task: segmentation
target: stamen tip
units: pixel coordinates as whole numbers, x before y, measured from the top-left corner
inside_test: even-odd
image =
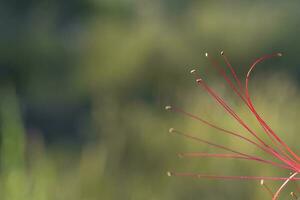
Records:
[[[172,133],[176,130],[174,128],[170,128],[169,131],[169,133]]]
[[[223,50],[219,53],[223,56],[224,55],[224,51]]]
[[[165,105],[165,110],[171,110],[173,108],[169,105],[167,105],[166,107]]]
[[[167,176],[170,176],[168,177],[172,176],[172,172],[168,171],[167,174]]]
[[[208,57],[208,53],[206,51],[205,56],[206,57]]]
[[[297,200],[298,198],[298,196],[293,192],[290,193],[290,194],[293,198],[293,199]]]
[[[264,180],[262,178],[260,181],[260,185],[264,185]]]
[[[193,69],[189,71],[191,72],[189,73],[194,74],[196,71],[196,69]]]
[[[202,83],[203,80],[201,78],[197,78],[199,79],[196,79],[197,84],[198,83]]]
[[[280,51],[278,54],[277,52],[277,56],[281,57],[283,55]]]

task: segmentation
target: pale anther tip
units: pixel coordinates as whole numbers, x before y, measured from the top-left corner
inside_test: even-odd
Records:
[[[166,107],[165,105],[165,110],[171,110],[173,108],[169,105],[167,105]]]
[[[220,54],[223,55],[224,55],[224,51],[221,51]]]
[[[294,199],[298,199],[298,196],[293,192],[290,193],[290,194]]]
[[[262,178],[260,181],[261,186],[262,185],[264,185],[264,180]]]
[[[174,128],[170,128],[169,131],[169,133],[172,133],[176,130]]]
[[[277,56],[281,57],[283,54],[279,52],[278,54],[277,52]]]
[[[172,172],[168,171],[167,174],[167,176],[170,176],[168,177],[172,176]]]
[[[189,73],[194,74],[196,71],[196,69],[193,69],[189,71],[191,72]]]
[[[205,56],[208,57],[208,53],[206,51]]]
[[[201,80],[203,79],[200,78],[196,79],[197,84],[198,83],[201,83],[203,81]]]

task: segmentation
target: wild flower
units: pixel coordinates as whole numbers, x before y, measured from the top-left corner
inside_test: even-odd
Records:
[[[220,95],[219,93],[207,84],[205,80],[203,80],[196,69],[193,69],[189,72],[194,75],[197,85],[206,91],[226,112],[230,116],[240,124],[249,135],[248,137],[238,132],[225,129],[214,124],[209,121],[175,106],[166,106],[165,110],[173,111],[184,115],[188,117],[199,121],[204,124],[225,134],[229,135],[247,143],[259,149],[269,156],[266,158],[241,152],[232,148],[202,139],[197,136],[193,135],[172,128],[168,129],[170,133],[176,134],[195,141],[201,143],[223,150],[229,153],[219,154],[215,154],[202,152],[186,153],[178,154],[182,157],[207,157],[226,158],[250,160],[280,168],[288,171],[290,175],[288,177],[244,176],[226,176],[212,175],[193,173],[189,173],[167,172],[168,176],[180,176],[211,179],[248,180],[260,180],[260,183],[272,197],[272,200],[278,199],[280,194],[290,181],[299,181],[300,178],[296,177],[300,171],[300,158],[273,130],[261,116],[257,111],[251,99],[249,88],[249,83],[251,75],[257,65],[266,60],[275,57],[281,57],[282,53],[275,53],[263,56],[257,59],[251,64],[248,72],[245,78],[245,84],[243,85],[236,72],[230,63],[224,52],[222,50],[221,54],[229,71],[232,76],[232,79],[227,75],[225,69],[219,66],[217,62],[207,53],[204,55],[209,59],[213,66],[224,79],[228,85],[255,118],[263,130],[260,132],[256,131],[244,120],[237,113]],[[265,180],[279,181],[283,182],[279,188],[274,193],[265,182]],[[297,199],[296,193],[293,192],[289,194],[295,199]],[[265,133],[265,136],[260,135]],[[268,138],[267,140],[263,138]]]

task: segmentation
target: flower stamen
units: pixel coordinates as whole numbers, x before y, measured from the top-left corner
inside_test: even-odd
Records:
[[[291,192],[290,194],[294,200],[298,200],[298,196],[294,193],[296,192]]]
[[[265,183],[264,179],[261,179],[260,184],[268,193],[268,195],[269,193],[272,198],[274,195],[273,191],[271,190],[269,186]]]

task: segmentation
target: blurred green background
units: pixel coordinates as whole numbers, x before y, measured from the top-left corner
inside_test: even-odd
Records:
[[[221,134],[184,116],[164,111],[164,105],[174,104],[232,130],[241,130],[240,126],[224,114],[223,110],[201,90],[196,85],[193,78],[188,73],[193,67],[199,67],[200,72],[208,70],[205,78],[222,93],[234,108],[252,121],[251,117],[226,88],[218,86],[223,83],[204,56],[205,51],[220,60],[220,50],[225,50],[240,76],[244,77],[249,65],[255,58],[268,53],[283,52],[284,56],[260,64],[251,83],[251,93],[258,109],[283,139],[299,152],[298,136],[300,111],[299,75],[300,29],[300,1],[275,1],[154,0],[150,1],[142,0],[21,0],[0,2],[0,159],[0,200],[99,200],[132,200],[257,199],[268,199],[268,194],[260,186],[258,181],[220,181],[166,176],[166,171],[194,172],[223,175],[285,176],[290,173],[270,166],[243,161],[216,159],[178,158],[176,153],[193,151],[208,152],[222,152],[193,141],[167,134],[170,126],[247,153],[262,154],[257,149],[238,140]],[[270,187],[275,190],[279,184],[270,182]],[[287,199],[290,188],[282,196]]]

